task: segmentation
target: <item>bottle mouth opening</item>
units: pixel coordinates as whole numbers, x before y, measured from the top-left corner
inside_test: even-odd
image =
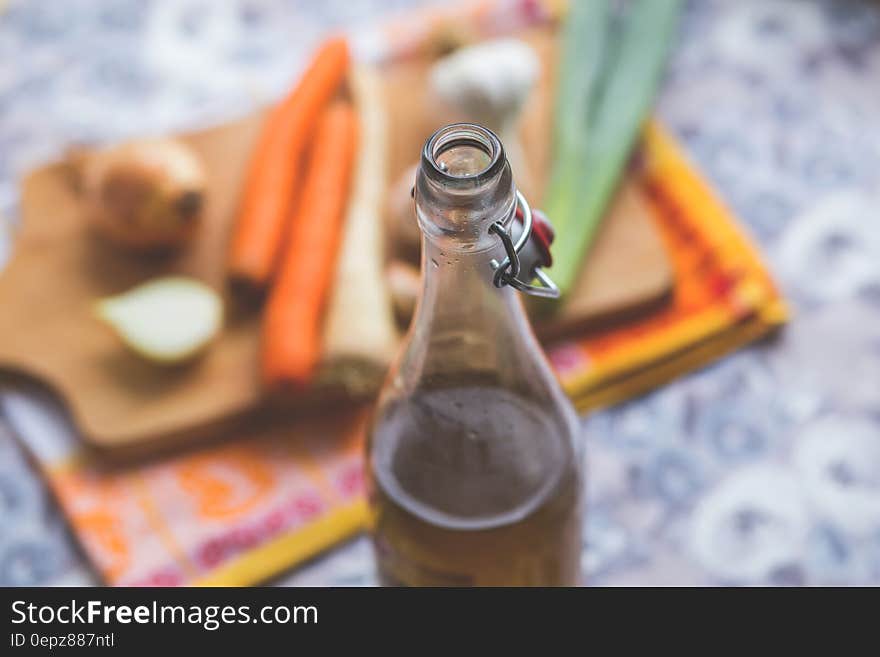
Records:
[[[429,178],[441,184],[451,187],[471,188],[491,179],[501,170],[505,161],[503,147],[499,139],[491,130],[475,124],[465,123],[457,123],[440,128],[426,142],[422,156],[425,171]]]

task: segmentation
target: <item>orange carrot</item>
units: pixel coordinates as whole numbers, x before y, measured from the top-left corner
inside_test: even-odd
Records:
[[[320,116],[339,87],[349,65],[349,52],[346,40],[342,37],[329,39],[319,49],[296,87],[268,116],[253,154],[229,257],[229,271],[232,278],[259,289],[265,287],[273,276],[284,239],[287,221],[296,202],[304,156]]]
[[[334,276],[336,259],[358,138],[358,125],[356,112],[348,102],[336,101],[325,111],[319,122],[311,149],[302,191],[290,228],[281,258],[277,277],[270,294],[264,317],[262,344],[262,371],[264,384],[271,389],[299,388],[308,382],[320,357],[322,315]]]

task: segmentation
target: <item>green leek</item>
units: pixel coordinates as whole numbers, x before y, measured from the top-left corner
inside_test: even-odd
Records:
[[[575,283],[583,261],[643,124],[653,104],[683,0],[633,0],[622,18],[619,36],[612,27],[615,21],[609,0],[584,0],[571,2],[561,48],[559,81],[556,102],[554,136],[554,163],[544,207],[555,228],[554,263],[549,273],[565,296]]]

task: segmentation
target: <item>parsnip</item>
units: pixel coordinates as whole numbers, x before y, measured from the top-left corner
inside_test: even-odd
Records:
[[[398,338],[392,313],[390,297],[383,279],[383,268],[385,245],[382,214],[387,183],[387,119],[378,72],[369,66],[359,66],[352,71],[350,82],[360,121],[361,139],[337,262],[335,280],[325,319],[323,353],[319,382],[343,386],[350,395],[359,396],[372,392],[379,386],[396,348]]]

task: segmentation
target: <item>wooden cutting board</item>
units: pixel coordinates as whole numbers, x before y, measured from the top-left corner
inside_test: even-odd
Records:
[[[183,437],[254,407],[259,399],[257,380],[258,315],[232,312],[223,335],[202,359],[185,366],[166,368],[144,362],[120,347],[119,339],[93,317],[93,304],[97,298],[122,292],[157,275],[174,272],[196,276],[218,290],[225,291],[224,266],[227,238],[248,153],[261,123],[258,116],[184,138],[202,156],[208,173],[209,191],[203,230],[193,247],[172,258],[140,257],[111,247],[92,233],[84,222],[63,165],[50,166],[31,173],[24,181],[21,197],[22,221],[10,262],[0,276],[0,367],[27,374],[51,386],[68,407],[73,420],[85,439],[104,448],[174,436]]]
[[[171,257],[141,257],[114,249],[97,238],[86,226],[63,165],[48,166],[32,173],[24,180],[21,197],[22,223],[10,262],[0,276],[0,368],[28,375],[52,387],[67,407],[83,438],[93,446],[108,450],[183,441],[218,431],[262,406],[257,374],[258,311],[238,309],[230,302],[226,330],[204,358],[185,366],[166,368],[146,363],[125,351],[109,330],[92,317],[94,300],[118,293],[159,274],[182,273],[198,277],[225,294],[224,267],[227,240],[238,200],[238,191],[262,118],[258,115],[183,137],[204,159],[210,185],[203,232],[192,249]],[[663,248],[634,186],[627,185],[602,231],[564,318],[567,326],[644,307],[667,294],[673,281]],[[417,92],[424,79],[424,63],[410,62],[386,70],[392,118],[391,178],[414,160],[433,125],[425,122],[424,95]],[[523,144],[537,171],[546,171],[550,76],[549,68],[532,105]],[[545,34],[531,37],[547,63],[552,57],[552,40]]]

